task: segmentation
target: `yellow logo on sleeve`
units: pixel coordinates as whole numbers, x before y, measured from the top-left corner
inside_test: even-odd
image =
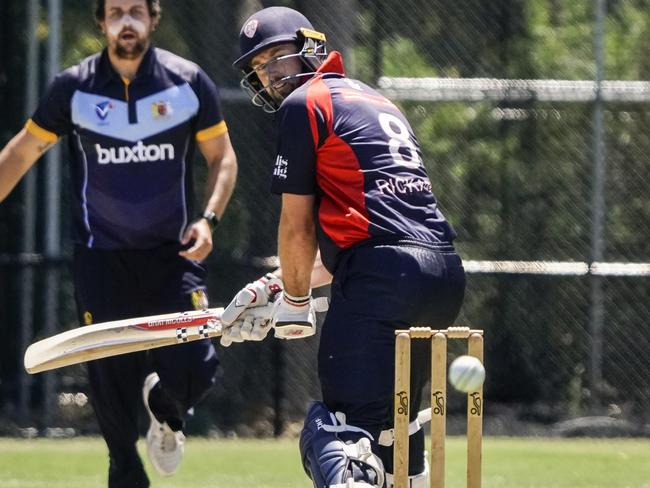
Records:
[[[90,311],[85,311],[83,315],[83,319],[84,325],[91,325],[93,322],[93,317]]]
[[[191,298],[192,304],[195,310],[200,310],[208,308],[209,304],[207,295],[205,290],[196,290],[191,293]]]

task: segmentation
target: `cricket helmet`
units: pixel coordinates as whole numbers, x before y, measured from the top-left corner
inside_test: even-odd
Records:
[[[250,94],[254,104],[263,107],[266,112],[276,112],[280,102],[272,97],[266,92],[267,86],[262,86],[255,72],[250,65],[251,60],[258,54],[268,48],[276,45],[288,43],[295,43],[298,50],[296,54],[281,57],[299,57],[304,67],[303,72],[287,78],[300,78],[305,80],[314,75],[321,62],[327,55],[325,34],[315,31],[312,24],[304,15],[297,11],[286,7],[269,7],[255,13],[245,21],[239,35],[241,56],[232,64],[242,70],[244,75],[240,85]],[[283,78],[282,83],[289,80]],[[268,65],[276,60],[265,63]]]

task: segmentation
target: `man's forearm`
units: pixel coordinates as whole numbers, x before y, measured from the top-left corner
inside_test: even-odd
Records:
[[[311,272],[310,282],[310,286],[312,289],[327,285],[331,283],[333,278],[332,274],[327,270],[321,260],[320,253],[317,253],[313,268]],[[283,273],[282,268],[278,268],[272,272],[273,274],[282,280],[283,278]]]
[[[0,152],[0,203],[5,199],[24,175],[34,163],[38,156],[50,147],[51,143],[42,142],[42,146],[37,147],[39,154],[32,154],[35,150],[27,151],[26,155],[19,148],[23,139],[27,137],[23,132],[19,132]]]
[[[228,203],[232,195],[236,181],[237,173],[237,167],[236,158],[234,152],[229,152],[220,161],[216,161],[209,164],[208,175],[205,191],[206,199],[204,210],[212,210],[220,219],[223,214]]]
[[[24,174],[22,170],[23,166],[11,146],[10,142],[0,153],[0,202],[2,202],[10,193]]]
[[[279,232],[279,253],[282,277],[285,291],[289,294],[295,296],[303,296],[309,293],[312,273],[317,251],[317,241],[314,227],[300,227],[292,226],[288,219],[281,217]]]
[[[28,160],[18,149],[19,134],[12,139],[0,152],[0,203],[6,198],[30,167],[32,166],[33,162]]]

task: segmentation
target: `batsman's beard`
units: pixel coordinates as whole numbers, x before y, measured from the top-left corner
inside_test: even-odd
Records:
[[[269,95],[278,103],[282,103],[283,100],[295,90],[299,85],[301,81],[296,78],[292,78],[281,81],[278,81],[271,84],[268,90]]]

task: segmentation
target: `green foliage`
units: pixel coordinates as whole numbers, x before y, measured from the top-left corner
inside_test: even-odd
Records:
[[[616,2],[607,20],[606,27],[607,34],[606,41],[606,66],[605,70],[607,79],[648,79],[650,72],[650,64],[647,53],[650,37],[650,3],[646,0],[634,1]]]
[[[382,43],[382,53],[383,65],[382,74],[385,76],[407,76],[403,73],[407,72],[409,77],[433,77],[438,75],[436,70],[423,55],[419,47],[413,39],[399,37],[395,37],[391,41]],[[360,45],[354,50],[355,64],[355,77],[370,83],[374,82],[374,74],[372,68],[372,59],[374,46]],[[409,65],[405,68],[405,63]]]
[[[594,2],[586,1],[577,1],[565,2],[551,1],[547,2],[538,1],[528,2],[528,19],[531,37],[530,50],[530,57],[536,73],[543,78],[568,79],[591,79],[594,75],[594,62],[592,53],[594,16],[593,9]]]

